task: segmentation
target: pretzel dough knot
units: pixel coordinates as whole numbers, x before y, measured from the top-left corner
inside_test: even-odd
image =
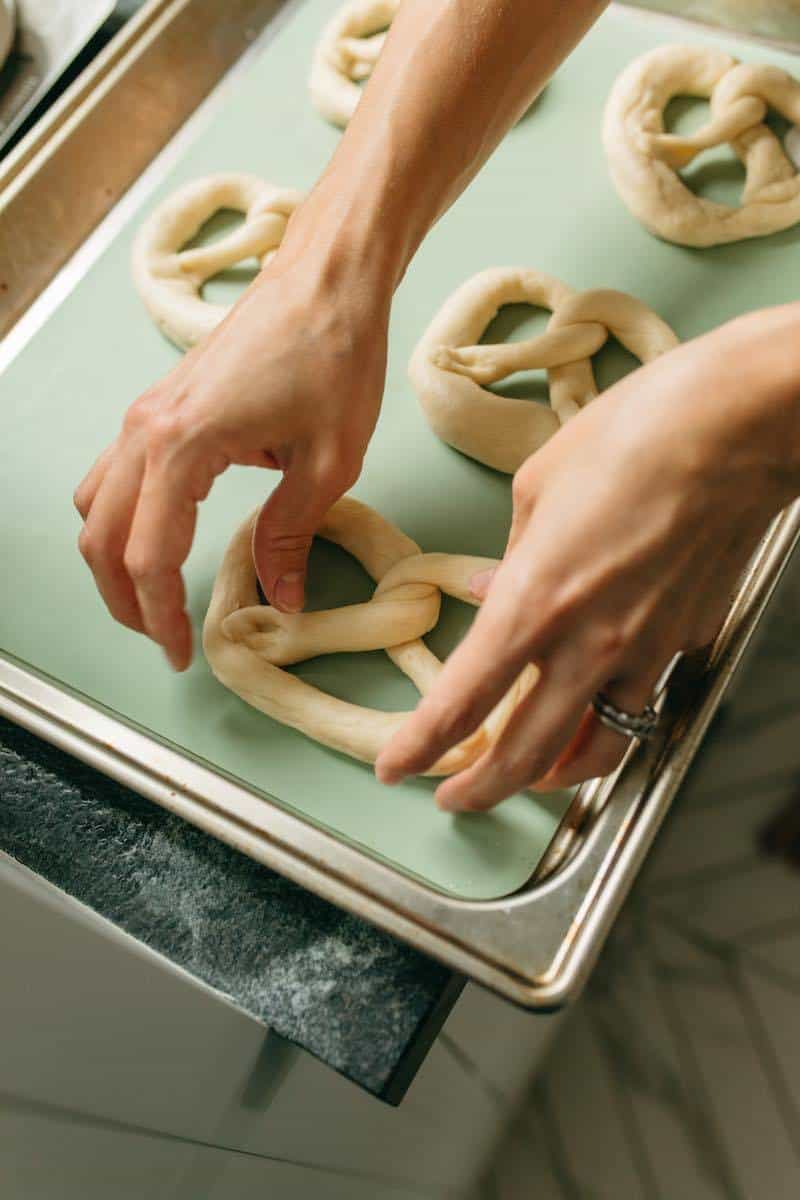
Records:
[[[468,582],[476,572],[496,565],[495,560],[443,554],[423,554],[412,540],[370,507],[347,497],[332,507],[319,533],[354,555],[378,584],[371,601],[327,611],[284,614],[260,603],[251,549],[254,514],[239,528],[228,548],[216,580],[204,628],[204,651],[215,677],[253,707],[336,750],[370,763],[409,714],[373,710],[336,698],[282,669],[287,666],[321,654],[384,650],[424,695],[430,689],[443,665],[421,639],[438,621],[442,591],[475,605]],[[472,763],[497,739],[517,704],[536,682],[538,671],[529,665],[480,729],[437,762],[428,774],[443,775],[460,771]]]
[[[634,61],[620,76],[610,94],[604,121],[604,141],[612,178],[625,204],[650,231],[670,241],[693,246],[708,246],[772,233],[800,222],[800,179],[776,135],[764,122],[770,107],[794,124],[800,122],[800,82],[774,64],[747,65],[712,47],[674,45],[658,48]],[[694,195],[676,173],[703,151],[728,142],[747,171],[741,207],[735,208]],[[687,137],[664,132],[664,112],[670,100],[679,95],[710,99],[711,121]]]
[[[465,454],[510,474],[598,393],[590,359],[612,335],[642,362],[648,362],[675,346],[679,340],[667,324],[642,302],[623,292],[598,289],[577,293],[557,279],[533,270],[496,267],[472,277],[449,298],[434,319],[412,356],[408,372],[430,425],[440,438]],[[521,302],[553,312],[545,333],[524,341],[501,344],[477,344],[501,306]],[[546,368],[550,386],[550,406],[496,394],[485,387],[519,371]]]
[[[309,84],[313,104],[324,117],[339,127],[346,127],[361,99],[360,86],[371,74],[383,48],[387,30],[400,8],[400,0],[350,0],[334,15],[325,28],[315,50]]]
[[[251,175],[239,173],[220,173],[189,182],[165,199],[144,222],[133,245],[132,264],[134,283],[156,325],[179,347],[186,350],[207,336],[227,314],[228,307],[203,300],[202,287],[212,276],[255,256],[263,266],[282,242],[290,216],[303,199],[302,192],[276,186]],[[244,213],[244,221],[231,232],[207,245],[183,250],[212,216],[225,209]]]

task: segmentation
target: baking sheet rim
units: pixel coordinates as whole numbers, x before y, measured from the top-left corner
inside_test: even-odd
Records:
[[[777,519],[731,611],[741,610],[726,651],[715,659],[690,714],[672,712],[671,726],[679,725],[681,737],[637,747],[615,779],[585,786],[576,806],[596,815],[576,853],[560,864],[544,853],[550,872],[542,882],[533,877],[519,893],[497,900],[466,900],[442,893],[277,804],[152,738],[19,666],[0,651],[0,712],[321,896],[368,920],[523,1005],[541,1008],[554,1008],[566,1001],[584,979],[645,854],[800,535],[800,503]],[[46,317],[54,294],[56,306],[84,274],[111,236],[108,227],[141,205],[157,183],[164,165],[179,153],[183,140],[243,64],[241,59],[221,77],[220,83],[38,298],[5,341],[0,359],[12,359]],[[219,789],[233,788],[270,813],[270,829],[254,828],[178,782],[187,769],[200,772]],[[114,747],[115,734],[143,740],[150,752],[174,757],[176,771],[159,775]],[[612,6],[629,17],[673,23],[676,18]],[[87,739],[86,721],[109,722],[106,738]],[[74,722],[57,717],[57,708],[78,705]],[[536,947],[531,948],[531,917],[538,917]],[[290,10],[299,0],[286,0],[276,11]],[[36,702],[43,688],[50,705]],[[243,59],[257,50],[260,37]]]

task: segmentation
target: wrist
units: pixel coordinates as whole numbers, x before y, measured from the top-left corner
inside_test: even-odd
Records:
[[[800,305],[794,304],[761,311],[729,322],[712,335],[714,368],[717,378],[716,395],[708,395],[706,402],[716,408],[720,443],[717,453],[724,453],[732,469],[740,469],[759,488],[765,502],[776,512],[800,494]]]
[[[408,260],[401,224],[384,211],[379,198],[373,194],[367,199],[351,181],[339,188],[336,174],[324,176],[305,201],[292,216],[278,256],[279,263],[289,267],[301,260],[319,281],[320,286],[346,290],[357,298],[363,298],[371,309],[388,310],[395,290],[405,270]]]

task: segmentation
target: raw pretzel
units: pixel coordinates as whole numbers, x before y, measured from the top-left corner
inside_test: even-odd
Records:
[[[442,666],[422,640],[438,620],[441,591],[475,604],[468,582],[475,573],[496,565],[494,560],[443,554],[422,554],[417,545],[375,511],[347,497],[332,507],[319,533],[355,555],[378,585],[371,602],[328,611],[286,615],[260,603],[252,554],[253,515],[235,534],[218,573],[204,629],[204,651],[216,678],[254,707],[329,747],[371,763],[409,714],[379,712],[332,697],[281,668],[319,654],[383,649],[425,695]],[[529,270],[490,270],[467,282],[444,306],[413,355],[411,373],[433,427],[444,440],[491,465],[510,472],[597,392],[589,359],[612,333],[644,362],[677,345],[677,337],[654,313],[632,297],[610,290],[575,293],[556,280]],[[429,773],[441,776],[466,769],[497,739],[520,700],[534,685],[539,673],[530,665],[479,730],[436,763]],[[496,346],[472,346],[503,303],[527,302],[554,311],[546,334],[527,342]],[[496,396],[479,385],[531,366],[550,370],[553,409]]]
[[[447,300],[427,330],[412,356],[408,372],[429,422],[440,438],[460,451],[498,470],[511,473],[598,393],[590,359],[612,335],[644,363],[674,347],[679,340],[666,323],[641,302],[623,292],[594,290],[576,293],[555,278],[527,269],[498,268],[485,271],[468,280]],[[476,344],[502,305],[524,303],[553,311],[545,333],[526,341],[495,345]],[[499,381],[515,372],[546,367],[550,385],[550,406],[496,394],[481,386]]]
[[[339,127],[346,127],[361,98],[360,84],[370,76],[384,44],[386,28],[391,24],[400,6],[400,0],[350,0],[333,17],[326,26],[315,49],[309,85],[313,104],[324,117]]]
[[[384,649],[424,695],[436,678],[442,664],[421,639],[437,623],[442,591],[475,605],[468,583],[474,573],[496,565],[495,560],[443,554],[423,554],[414,542],[368,506],[346,497],[333,506],[318,533],[353,554],[379,586],[369,602],[327,611],[287,615],[260,603],[251,546],[255,513],[238,530],[228,548],[215,583],[203,635],[205,655],[216,678],[253,707],[340,752],[371,763],[408,714],[369,709],[335,698],[281,668],[320,654]],[[499,735],[520,700],[537,681],[537,670],[529,666],[479,730],[440,759],[428,773],[439,776],[460,771],[477,759]]]
[[[794,123],[800,122],[800,82],[774,65],[744,65],[715,47],[662,46],[634,61],[617,80],[606,107],[603,136],[612,178],[624,203],[651,233],[678,244],[702,247],[770,234],[800,222],[800,179],[776,135],[763,122],[770,107]],[[735,208],[694,195],[677,173],[703,150],[728,142],[748,173],[740,207]],[[710,99],[711,119],[702,129],[687,137],[664,132],[664,111],[671,98],[683,95]]]
[[[290,215],[303,199],[301,192],[277,187],[251,175],[230,173],[204,177],[184,185],[160,204],[142,226],[133,245],[132,264],[134,283],[152,318],[169,339],[186,350],[210,333],[229,312],[226,306],[209,303],[201,298],[202,285],[212,276],[252,256],[264,263],[282,241]],[[181,250],[216,212],[227,208],[245,213],[245,221],[229,234],[208,245],[188,250]]]

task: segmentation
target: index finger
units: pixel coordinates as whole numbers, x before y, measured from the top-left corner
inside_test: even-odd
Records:
[[[124,557],[125,567],[134,585],[146,633],[163,647],[172,667],[180,672],[189,666],[192,656],[192,630],[186,607],[186,593],[181,568],[191,549],[197,519],[197,502],[193,481],[194,464],[188,459],[174,460],[168,462],[147,463]]]
[[[502,698],[530,660],[528,632],[520,619],[519,606],[515,594],[502,586],[501,567],[485,605],[480,610],[470,631],[448,660],[432,689],[381,753],[376,762],[376,773],[380,781],[391,784],[428,769],[447,751],[474,731]]]

